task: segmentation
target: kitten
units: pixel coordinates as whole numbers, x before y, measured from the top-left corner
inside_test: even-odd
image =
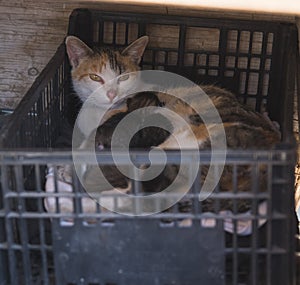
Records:
[[[134,134],[130,141],[129,148],[142,148],[146,149],[151,147],[161,145],[170,134],[169,132],[161,128],[153,126],[145,127],[142,126],[147,125],[159,120],[162,125],[170,129],[172,128],[170,122],[163,116],[159,114],[152,114],[153,110],[146,109],[131,115],[124,129],[118,129],[125,134],[124,135],[120,134],[118,136],[119,140],[116,146],[120,148],[124,148],[126,143],[123,139],[125,140],[130,129],[134,128]],[[99,148],[102,144],[104,148],[110,148],[111,144],[112,135],[116,127],[122,119],[124,119],[128,114],[145,107],[161,107],[162,104],[154,92],[141,92],[131,98],[128,98],[126,102],[127,108],[126,112],[120,112],[112,116],[97,129],[96,136],[96,142]],[[126,127],[128,126],[129,128],[128,133]]]
[[[141,114],[132,116],[127,124],[130,128],[134,127],[135,131],[129,143],[129,149],[135,149],[139,148],[144,150],[160,144],[170,135],[169,131],[172,127],[170,122],[163,115],[152,113],[151,110],[144,109]],[[161,107],[163,104],[153,92],[141,92],[126,100],[127,110],[125,111],[116,113],[100,125],[90,136],[84,144],[83,147],[94,146],[96,151],[103,150],[110,150],[113,133],[118,124],[129,114],[136,110],[146,107]],[[129,179],[125,176],[113,165],[99,165],[104,175],[113,187],[118,188],[128,188]],[[85,174],[85,184],[88,188],[99,191],[99,185],[101,185],[101,178],[98,177],[98,167],[89,166]],[[126,138],[129,131],[125,128],[121,128],[116,143],[116,147],[125,150],[129,150],[126,146]],[[143,126],[157,120],[168,130],[153,126],[143,128]]]

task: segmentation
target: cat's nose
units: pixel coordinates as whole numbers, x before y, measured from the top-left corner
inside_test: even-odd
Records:
[[[113,99],[117,96],[117,93],[115,89],[111,89],[107,91],[107,96],[112,103]]]

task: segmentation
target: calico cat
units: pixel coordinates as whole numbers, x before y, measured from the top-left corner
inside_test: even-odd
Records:
[[[227,147],[231,149],[263,149],[270,148],[280,141],[280,133],[276,126],[264,115],[260,114],[241,104],[232,93],[214,86],[201,86],[219,112],[226,135]],[[215,126],[221,122],[210,121],[205,124],[193,108],[177,98],[164,93],[143,92],[127,100],[127,112],[118,112],[96,129],[95,149],[110,149],[112,133],[118,124],[126,115],[139,108],[147,106],[159,106],[163,105],[181,115],[190,126],[196,137],[199,149],[210,149],[210,138],[208,134],[208,127],[213,134],[215,140],[223,134],[213,130],[219,129]],[[154,116],[161,115],[160,120],[165,120],[168,128],[172,130],[172,136],[162,129],[153,127],[144,129],[136,133],[130,143],[129,148],[147,148],[157,146],[164,149],[174,149],[178,147],[175,137],[183,134],[185,142],[183,146],[187,146],[192,138],[185,135],[185,126],[175,118],[172,120],[159,113],[145,114],[145,118],[150,120]],[[162,191],[178,176],[179,165],[167,165],[162,173],[153,180],[143,182],[143,192],[148,194]],[[250,192],[253,181],[251,165],[238,166],[235,176],[237,192]],[[101,166],[104,174],[114,187],[128,187],[128,180],[113,166]],[[231,192],[233,188],[233,168],[227,165],[224,170],[219,185],[219,192]],[[261,165],[258,184],[259,191],[265,191],[267,179],[267,169]],[[237,207],[238,212],[248,211],[251,205],[250,200],[239,200]],[[232,210],[234,202],[228,198],[220,202],[219,210]],[[214,203],[210,198],[202,203],[202,211],[213,211]],[[89,185],[93,183],[96,188],[97,178],[90,171],[85,180]],[[201,169],[201,184],[206,178],[209,166],[203,165]],[[127,130],[123,129],[118,143],[120,148],[125,144],[121,139],[126,136]],[[140,119],[133,118],[131,124],[138,128]],[[203,114],[211,110],[205,105],[201,110]],[[187,209],[185,203],[181,203],[179,207]],[[187,90],[177,89],[182,92]]]
[[[197,90],[192,90],[182,87],[174,88],[170,94],[175,94],[184,99],[188,94],[195,93],[195,100],[188,104],[169,94],[168,90],[162,93],[143,94],[132,101],[127,101],[127,109],[111,111],[105,122],[97,129],[96,138],[96,147],[110,147],[110,141],[113,129],[127,114],[140,107],[145,106],[153,95],[157,96],[159,102],[163,103],[165,107],[180,115],[190,126],[196,138],[199,149],[210,149],[211,144],[209,132],[213,135],[215,140],[221,139],[220,124],[225,128],[227,148],[234,149],[270,148],[280,141],[280,133],[274,124],[265,116],[254,111],[239,103],[235,96],[230,92],[214,86],[201,86],[202,90],[207,94],[220,115],[222,122],[211,121],[205,124],[193,107],[193,103],[199,106],[202,114],[208,114],[211,110],[205,101],[201,100],[197,104]],[[105,48],[92,50],[76,37],[71,36],[66,39],[67,52],[72,66],[72,77],[74,89],[83,102],[102,85],[106,88],[99,93],[99,102],[105,104],[115,103],[121,98],[124,91],[131,89],[130,78],[126,73],[139,70],[138,65],[148,42],[148,37],[142,37],[138,39],[121,52]],[[185,149],[191,147],[191,137],[186,131],[186,126],[174,117],[174,119],[167,119],[172,125],[172,136],[166,135],[159,130],[155,132],[147,130],[141,131],[131,141],[130,147],[144,147],[157,146],[163,149],[175,149],[179,147],[174,137],[182,137]],[[160,192],[177,176],[179,166],[169,165],[159,177],[143,184],[144,192]],[[251,187],[251,166],[246,166],[238,169],[237,178],[237,191],[248,191]],[[228,192],[232,190],[232,168],[226,166],[220,182],[220,191]],[[266,171],[262,167],[262,179],[257,183],[262,191],[265,186],[265,180]],[[246,211],[249,207],[247,200],[245,204],[240,203],[239,211]],[[205,179],[208,167],[202,167],[201,178]],[[150,140],[156,137],[165,139],[159,142]],[[221,209],[231,208],[231,205],[223,205]],[[207,206],[205,210],[212,210],[211,206]],[[122,139],[118,144],[123,145]],[[164,117],[163,111],[160,115]]]
[[[143,37],[135,41],[121,52],[104,48],[100,49],[92,49],[75,37],[71,36],[66,39],[67,51],[72,68],[72,77],[74,89],[81,100],[86,101],[88,97],[106,83],[112,81],[113,85],[109,85],[98,95],[100,104],[109,104],[117,102],[127,90],[132,89],[130,78],[125,73],[139,70],[138,65],[148,42],[148,37]],[[280,133],[276,125],[265,115],[260,114],[239,103],[234,94],[215,86],[201,86],[202,90],[206,93],[219,113],[225,130],[227,147],[231,149],[260,149],[271,148],[280,141]],[[218,130],[218,122],[210,121],[206,125],[192,106],[197,103],[197,99],[190,105],[173,96],[169,96],[167,89],[165,93],[146,92],[127,99],[126,106],[118,110],[111,110],[97,129],[94,137],[88,136],[85,143],[90,144],[97,150],[110,149],[113,130],[124,117],[139,108],[147,106],[165,107],[180,115],[190,126],[196,137],[199,149],[204,150],[211,148],[211,139],[208,134],[209,130],[217,141],[222,134]],[[138,132],[131,141],[129,147],[133,148],[137,147],[149,148],[155,146],[165,149],[176,149],[178,145],[174,137],[178,136],[183,139],[185,148],[189,148],[191,138],[185,130],[186,126],[175,117],[171,120],[159,111],[153,114],[145,114],[145,120],[151,120],[152,116],[161,116],[161,120],[165,120],[167,124],[171,124],[172,135],[168,132],[158,128],[146,128]],[[251,193],[253,180],[252,173],[253,169],[251,165],[240,165],[236,170],[230,165],[225,166],[219,185],[219,192],[231,192],[235,191]],[[252,200],[240,199],[235,203],[232,199],[218,200],[219,204],[213,198],[200,202],[202,211],[218,212],[225,210],[244,212],[251,208]],[[155,179],[142,183],[142,191],[147,194],[159,192],[166,188],[174,179],[178,172],[178,165],[172,164],[166,166],[163,172]],[[115,188],[124,189],[127,194],[130,190],[129,179],[118,171],[115,166],[100,166],[107,179]],[[101,183],[98,179],[96,167],[88,167],[84,178],[89,188],[98,191]],[[259,178],[257,182],[257,191],[266,191],[268,178],[267,169],[263,164],[258,170]],[[73,198],[58,198],[61,205],[61,212],[73,212]],[[82,200],[83,212],[96,212],[95,202],[87,198]],[[178,211],[191,212],[191,201],[184,200],[179,203]],[[181,87],[173,89],[177,95],[183,98],[192,91]],[[203,165],[200,174],[200,184],[207,177],[208,165]],[[201,114],[209,114],[210,110],[208,105],[201,101]],[[57,199],[53,199],[48,211],[55,211]],[[70,182],[70,187],[64,192],[72,192],[71,186],[72,180],[64,179]],[[246,273],[249,269],[250,261],[246,261]],[[121,140],[117,142],[121,148],[125,143]],[[225,244],[232,243],[231,234]],[[252,241],[251,239],[244,248],[249,248]],[[122,74],[119,81],[114,80]],[[138,128],[139,121],[134,122]],[[47,182],[55,182],[49,178]],[[240,256],[238,267],[241,262]]]
[[[106,109],[114,105],[114,108],[121,109],[124,105],[121,100],[128,95],[133,94],[138,87],[139,75],[139,65],[141,58],[148,43],[148,37],[144,36],[138,39],[121,51],[105,47],[95,47],[92,49],[79,39],[73,36],[66,37],[66,48],[70,63],[72,67],[71,73],[73,86],[74,90],[82,103],[85,103],[84,108],[81,108],[76,123],[77,128],[86,139],[89,136],[92,130],[99,126],[101,119],[100,117],[105,113]],[[104,115],[104,119],[108,118],[115,111],[111,110],[110,115]]]
[[[73,86],[76,93],[83,102],[94,92],[99,91],[99,95],[97,95],[97,99],[100,104],[109,104],[118,101],[122,95],[133,87],[131,81],[131,75],[128,74],[139,70],[139,64],[149,40],[147,36],[141,37],[132,43],[122,51],[114,50],[110,48],[98,48],[96,47],[92,49],[79,39],[73,36],[68,36],[66,39],[66,49],[72,69],[71,73]],[[99,89],[102,85],[104,87]]]
[[[122,51],[115,51],[109,48],[96,48],[92,49],[79,39],[73,36],[66,37],[66,46],[68,55],[72,68],[72,82],[77,95],[84,101],[101,86],[105,86],[104,94],[99,94],[99,102],[105,104],[109,104],[117,101],[121,97],[125,90],[132,89],[130,78],[127,73],[133,72],[139,70],[139,63],[149,40],[147,36],[143,36],[135,41]],[[215,86],[201,86],[202,90],[209,96],[219,113],[224,124],[228,146],[231,148],[268,147],[278,141],[280,134],[278,130],[266,117],[254,111],[239,103],[236,98],[232,93]],[[200,118],[193,108],[177,98],[173,96],[168,95],[168,90],[164,93],[157,93],[157,96],[160,101],[165,103],[166,107],[185,118],[192,126],[194,133],[197,133],[200,148],[210,145],[209,144],[206,131]],[[180,87],[174,90],[180,97],[184,98],[186,93],[191,91]],[[168,148],[173,148],[173,142],[166,141],[161,147]],[[179,132],[181,124],[176,121],[174,132]],[[201,106],[201,111],[208,113],[210,110],[205,106]],[[112,86],[107,82],[111,82],[117,85]],[[144,98],[136,99],[136,102]],[[113,80],[118,78],[117,83]]]
[[[67,54],[72,68],[71,74],[74,91],[82,103],[86,101],[90,95],[96,93],[98,104],[107,105],[109,106],[119,100],[125,92],[130,93],[132,86],[132,79],[134,76],[134,72],[139,70],[139,63],[149,40],[147,36],[143,36],[132,43],[122,51],[114,50],[107,48],[91,48],[75,36],[68,36],[65,41]],[[46,192],[51,193],[57,191],[67,193],[73,191],[72,181],[72,168],[68,165],[59,165],[57,168],[58,177],[54,178],[54,167],[48,166],[48,173],[45,186]],[[73,212],[73,206],[72,198],[64,197],[59,199],[59,203],[63,212]],[[82,199],[83,207],[83,212],[95,211],[96,206],[94,201],[88,198]],[[69,147],[72,145],[72,126],[70,131],[64,131],[61,141]],[[45,208],[51,212],[55,212],[56,206],[55,198],[45,198]],[[85,131],[85,126],[78,126],[85,139],[90,135],[90,131]],[[108,117],[116,112],[112,109]],[[58,145],[62,144],[59,141]]]

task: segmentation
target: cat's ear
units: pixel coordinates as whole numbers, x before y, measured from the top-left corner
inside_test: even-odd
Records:
[[[132,43],[126,48],[122,51],[122,55],[129,56],[130,56],[133,61],[137,64],[139,64],[141,60],[142,56],[149,41],[149,37],[147,36],[143,36],[136,40]]]
[[[77,67],[81,59],[92,54],[93,52],[87,45],[78,38],[74,36],[68,36],[65,41],[66,45],[67,53],[71,64],[73,68]]]

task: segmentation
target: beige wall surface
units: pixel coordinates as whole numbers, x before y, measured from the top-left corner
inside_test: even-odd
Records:
[[[73,1],[51,0],[39,1],[41,0],[0,0],[0,107],[14,108],[24,95],[35,79],[53,55],[55,51],[66,35],[69,15],[74,8],[91,8],[116,11],[131,11],[155,13],[161,14],[202,15],[209,15],[215,17],[222,16],[240,18],[281,20],[295,22],[295,16],[289,15],[272,14],[249,12],[235,12],[227,10],[225,15],[221,9],[208,10],[203,8],[187,7],[172,5],[166,5],[166,2],[156,1],[156,4],[146,4],[147,9],[137,3],[129,4],[121,0],[117,1]]]

